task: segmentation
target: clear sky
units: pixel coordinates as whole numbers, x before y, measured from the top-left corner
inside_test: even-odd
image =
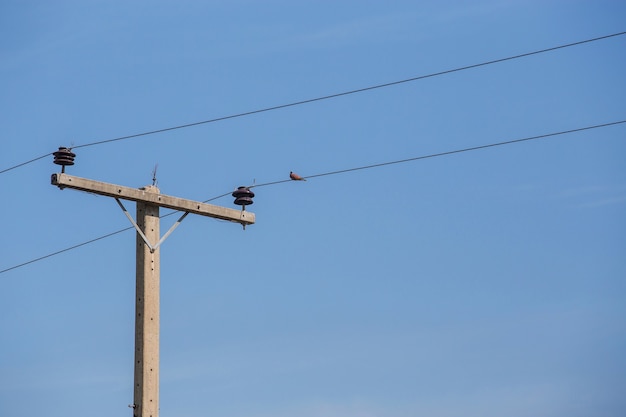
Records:
[[[618,417],[626,411],[626,123],[518,143],[323,176],[332,172],[626,120],[626,35],[339,97],[98,145],[81,145],[250,112],[455,69],[626,31],[626,2],[594,0],[358,1],[42,1],[0,1],[0,171],[64,147],[75,146],[76,162],[68,174],[131,187],[150,185],[155,164],[161,193],[201,201],[228,193],[238,186],[282,181],[292,170],[311,179],[254,188],[256,223],[249,228],[192,214],[161,246],[161,416],[280,417]],[[1,205],[0,272],[0,417],[93,417],[132,416],[133,388],[135,234],[131,229],[17,268],[22,264],[131,226],[113,199],[50,186],[50,175],[60,170],[48,156],[0,174]],[[163,233],[179,216],[167,216],[160,222]],[[211,203],[236,208],[229,196]]]

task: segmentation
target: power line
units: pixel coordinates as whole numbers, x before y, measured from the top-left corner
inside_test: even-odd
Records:
[[[355,171],[380,167],[426,159],[444,156],[483,149],[500,146],[523,142],[546,138],[605,127],[626,123],[626,119],[620,121],[612,122],[562,131],[539,135],[535,136],[512,140],[477,146],[432,154],[374,164],[316,174],[305,176],[302,177],[306,179],[339,174]],[[248,188],[252,188],[278,184],[293,181],[290,179],[289,179],[253,185]]]
[[[456,150],[415,157],[399,160],[346,169],[307,176],[303,178],[312,178],[349,172],[403,163],[425,159],[449,155],[483,149],[534,140],[578,132],[605,127],[626,123],[626,119],[621,121],[613,122],[597,125],[557,132],[519,139],[472,147]],[[264,185],[263,183],[258,186]]]
[[[0,274],[34,263],[48,258],[89,244],[115,235],[135,228],[131,226],[107,234],[90,240],[79,244],[74,245],[69,247],[31,260],[0,271]],[[218,199],[230,194],[230,192],[211,198],[202,202],[206,203]],[[172,215],[176,213],[176,211],[172,211],[159,217],[164,218]]]
[[[133,228],[132,226],[127,228],[116,231],[102,236],[79,244],[45,255],[31,260],[14,266],[0,271],[0,274],[40,261],[48,258],[83,246],[103,239],[125,231]]]
[[[601,40],[626,34],[626,31],[622,32],[548,48],[540,50],[484,62],[429,74],[377,85],[362,88],[295,102],[231,115],[162,129],[131,135],[89,143],[84,145],[74,146],[74,148],[85,147],[118,141],[180,129],[242,117],[275,110],[316,102],[383,88],[411,82],[484,66],[521,58],[566,48]]]
[[[248,116],[311,103],[355,94],[398,85],[434,77],[476,68],[545,53],[580,45],[615,37],[625,35],[626,31],[612,34],[547,48],[535,51],[460,67],[410,78],[337,93],[275,106],[230,115],[206,120],[134,134],[73,146],[72,149],[76,149],[136,138],[176,130]],[[44,158],[52,154],[51,152],[41,156],[8,168],[1,170],[1,174]]]
[[[380,163],[315,174],[303,177],[304,178],[313,178],[333,175],[403,163],[473,151],[524,142],[542,139],[596,129],[622,124],[626,123],[626,119],[623,120],[588,126],[522,138],[477,146],[449,151],[425,155]],[[103,239],[128,230],[133,229],[133,227],[128,227],[88,241],[31,260],[0,271],[1,274],[77,248]],[[256,188],[284,183],[293,181],[290,179],[276,181],[253,185],[248,188]],[[230,195],[231,191],[203,201],[205,203]],[[160,217],[163,218],[177,213],[173,211]]]
[[[0,170],[0,174],[4,173],[6,172],[20,167],[31,163],[49,156],[53,154],[51,153],[52,152],[48,153],[24,162],[11,167],[5,169],[1,171]]]

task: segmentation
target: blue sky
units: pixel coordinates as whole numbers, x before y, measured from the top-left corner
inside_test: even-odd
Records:
[[[243,417],[351,417],[620,416],[626,408],[626,303],[626,207],[625,124],[469,152],[324,176],[319,174],[626,120],[626,35],[346,96],[119,141],[82,147],[95,142],[239,114],[454,69],[625,31],[626,3],[607,1],[253,1],[4,1],[0,4],[1,170],[49,153],[61,146],[76,146],[76,165],[67,169],[68,174],[134,187],[150,184],[155,163],[161,193],[203,201],[242,186],[286,180],[291,169],[312,179],[254,188],[256,223],[243,231],[240,225],[189,215],[161,247],[161,415]],[[60,171],[50,156],[0,174],[4,228],[1,241],[0,276],[0,416],[130,416],[133,390],[135,236],[130,230],[18,268],[12,267],[128,227],[129,223],[113,199],[50,186],[50,174]],[[211,203],[235,208],[229,195]],[[164,232],[178,216],[167,216],[160,223]]]

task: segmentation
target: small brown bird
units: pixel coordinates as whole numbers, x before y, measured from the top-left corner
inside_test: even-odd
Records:
[[[306,179],[291,171],[290,174],[290,176],[291,180],[300,181],[306,181]]]

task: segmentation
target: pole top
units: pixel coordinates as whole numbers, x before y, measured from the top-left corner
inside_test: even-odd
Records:
[[[159,194],[160,192],[159,188],[153,185],[147,185],[147,186],[139,188],[139,189],[147,192]]]

